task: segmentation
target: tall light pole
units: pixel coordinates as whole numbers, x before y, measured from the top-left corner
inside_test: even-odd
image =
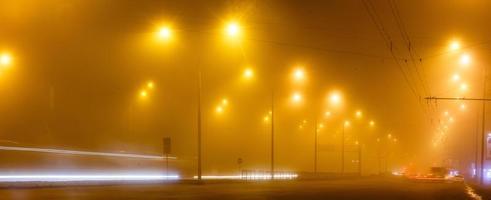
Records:
[[[317,174],[318,170],[318,135],[320,130],[324,128],[324,124],[322,123],[320,123],[318,124],[319,121],[317,116],[316,118],[315,116],[314,121],[315,126],[314,131],[314,174]],[[325,115],[325,117],[329,117],[331,114],[330,112],[326,112]]]
[[[344,142],[345,144],[345,132],[346,124],[343,124],[343,127],[341,141],[342,139],[341,148],[341,173],[344,174],[344,169],[345,157],[344,153],[345,149]]]
[[[317,174],[317,170],[318,156],[318,131],[319,131],[317,122],[317,118],[316,116],[314,123],[315,126],[314,131],[314,174]]]
[[[197,141],[198,145],[197,150],[198,156],[197,177],[198,181],[202,181],[202,162],[203,158],[202,131],[202,69],[200,65],[198,65],[198,88],[197,101],[198,99],[197,106]],[[230,39],[234,39],[240,36],[241,31],[240,27],[238,23],[233,21],[228,24],[227,24],[224,30],[225,35]],[[166,35],[170,35],[171,34],[166,34],[166,31],[162,32],[159,33]]]
[[[356,145],[358,146],[358,171],[360,177],[362,174],[362,144],[359,144],[357,141]]]
[[[485,118],[486,106],[486,101],[482,101],[482,134],[481,153],[481,160],[480,167],[481,165],[480,174],[480,184],[483,185],[484,181],[484,161],[486,153],[485,147],[487,144],[485,130],[485,122],[486,116]],[[485,98],[486,96],[486,91],[487,85],[486,87],[487,81],[486,68],[484,68],[483,71],[484,71],[483,76],[483,97],[481,98]]]
[[[274,138],[275,134],[275,116],[274,95],[274,87],[271,91],[271,163],[270,167],[271,175],[271,179],[274,180],[275,166],[275,156],[274,158],[275,153],[274,148],[275,150],[275,142]]]
[[[202,181],[202,122],[201,105],[202,85],[202,75],[201,68],[202,67],[198,66],[198,88],[197,101],[198,99],[197,106],[197,140],[198,146],[197,144],[198,158],[197,175],[198,181]]]
[[[344,174],[345,170],[345,131],[346,127],[350,125],[350,122],[346,120],[343,124],[342,136],[341,151],[341,173]]]

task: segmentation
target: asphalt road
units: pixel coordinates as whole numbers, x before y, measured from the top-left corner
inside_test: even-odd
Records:
[[[216,200],[229,199],[300,199],[304,200],[321,199],[364,199],[381,199],[414,200],[433,199],[437,200],[454,199],[462,200],[470,198],[463,183],[417,183],[399,179],[386,179],[376,179],[305,181],[252,182],[210,182],[200,185],[188,183],[146,184],[91,186],[42,187],[38,188],[8,188],[0,189],[0,199],[48,199],[52,200],[61,199],[183,199],[212,199]]]

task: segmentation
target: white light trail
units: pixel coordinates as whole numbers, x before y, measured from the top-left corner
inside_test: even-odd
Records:
[[[202,179],[209,180],[268,180],[272,178],[270,174],[263,174],[259,173],[257,174],[237,175],[210,175],[202,176]],[[275,174],[274,179],[278,180],[291,179],[295,179],[299,176],[296,174]],[[192,178],[196,179],[199,177],[195,176]]]
[[[9,151],[22,151],[31,152],[52,153],[62,154],[81,155],[99,156],[116,157],[133,158],[146,159],[162,159],[166,158],[164,156],[146,155],[135,154],[119,153],[96,152],[86,151],[67,150],[59,149],[38,148],[24,147],[2,146],[0,146],[0,150]],[[173,159],[174,161],[177,157],[170,157],[169,155],[168,159]]]
[[[181,178],[177,175],[160,175],[144,174],[140,175],[130,174],[103,175],[94,174],[96,175],[85,174],[77,175],[78,174],[70,175],[49,175],[51,174],[44,175],[25,174],[21,175],[0,175],[0,182],[59,182],[82,181],[145,181],[168,180],[177,180]]]

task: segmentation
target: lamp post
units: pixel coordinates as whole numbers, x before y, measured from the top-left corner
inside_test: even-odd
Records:
[[[317,174],[317,170],[318,156],[318,133],[319,129],[317,122],[317,118],[315,118],[314,125],[315,125],[314,132],[314,174]]]
[[[344,174],[345,170],[345,132],[346,127],[350,125],[350,123],[347,119],[343,124],[342,136],[341,151],[341,173]]]

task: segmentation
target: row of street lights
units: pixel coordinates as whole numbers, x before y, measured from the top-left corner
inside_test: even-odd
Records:
[[[275,159],[274,161],[275,154],[275,113],[275,88],[272,86],[271,95],[271,109],[263,118],[263,122],[270,123],[271,129],[271,170],[270,168],[271,177],[274,178],[275,168]],[[197,114],[198,126],[198,180],[201,180],[202,168],[201,164],[202,156],[201,134],[202,130],[201,123],[202,119],[201,108],[201,97],[202,93],[201,88],[201,68],[198,68],[198,87],[199,91],[198,96],[198,110]],[[224,26],[224,35],[230,39],[238,39],[242,34],[241,26],[235,21],[232,21]],[[306,78],[306,74],[305,70],[301,65],[292,71],[292,79],[293,83],[298,85],[304,83]],[[168,26],[163,26],[157,32],[158,40],[169,41],[173,38],[173,30]],[[316,116],[315,129],[314,172],[317,172],[317,152],[318,154],[317,146],[319,129],[325,128],[323,123],[317,123],[318,120]],[[328,96],[327,101],[333,106],[338,106],[343,102],[341,93],[338,91],[332,91]],[[293,104],[299,104],[305,99],[300,91],[293,91],[290,98]],[[344,152],[345,138],[344,136],[345,128],[350,125],[350,121],[346,120],[343,124],[342,151],[342,171],[344,174]],[[219,114],[223,113],[228,104],[228,99],[224,99],[215,107],[215,112]],[[250,81],[255,75],[254,70],[251,68],[246,68],[243,72],[243,78]],[[355,118],[362,118],[363,114],[362,111],[355,111]],[[330,117],[332,114],[329,110],[323,113],[325,117]],[[368,123],[371,128],[376,124],[372,119]]]

